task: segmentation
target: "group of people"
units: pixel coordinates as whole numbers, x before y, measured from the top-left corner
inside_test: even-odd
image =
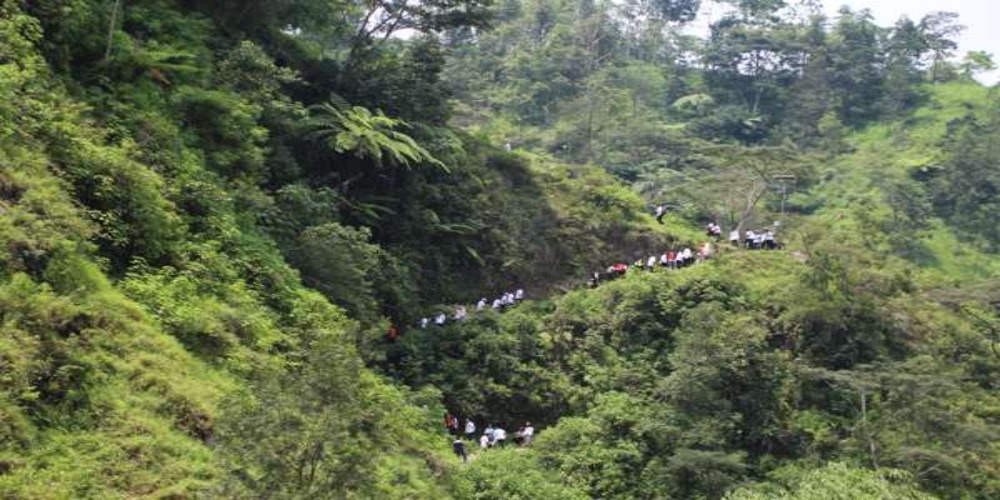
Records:
[[[666,251],[661,254],[638,259],[631,265],[621,262],[608,267],[602,272],[594,272],[587,281],[590,287],[597,287],[601,282],[615,279],[625,275],[630,270],[638,270],[653,271],[658,267],[670,269],[681,269],[712,258],[716,250],[715,246],[710,242],[706,241],[694,249],[688,247]],[[729,232],[729,241],[733,247],[741,247],[751,250],[773,250],[782,248],[781,243],[777,241],[775,233],[772,229],[748,230],[743,234],[738,228]],[[525,292],[521,287],[512,292],[505,292],[491,301],[484,297],[479,300],[474,307],[476,311],[492,310],[501,312],[525,299]],[[417,322],[420,329],[425,329],[432,325],[443,326],[450,320],[459,321],[463,320],[468,316],[469,310],[465,305],[458,305],[451,314],[441,311],[432,316],[424,317]],[[705,227],[706,235],[716,242],[722,241],[722,227],[716,222],[711,222]],[[655,210],[657,219],[661,224],[669,205],[658,205]],[[394,326],[390,326],[387,334],[390,340],[396,340],[401,332]]]
[[[716,249],[712,242],[705,241],[694,250],[690,247],[667,251],[660,254],[638,259],[631,265],[621,262],[608,267],[602,272],[593,272],[588,281],[588,285],[595,288],[602,282],[612,280],[625,275],[629,270],[636,271],[653,271],[658,267],[670,269],[678,269],[690,266],[710,259],[714,256]],[[775,232],[769,229],[755,230],[748,230],[743,236],[740,230],[734,229],[730,234],[730,241],[733,247],[742,247],[752,250],[773,250],[782,248],[781,243],[777,241]],[[717,242],[721,240],[723,232],[721,227],[718,223],[712,222],[705,227],[706,235]],[[656,208],[658,221],[665,212],[665,205],[661,205]]]
[[[642,270],[647,271],[653,271],[658,267],[669,269],[680,269],[711,259],[715,252],[715,247],[709,242],[705,242],[693,251],[689,246],[676,250],[669,250],[657,255],[652,255],[647,258],[641,258],[635,261],[631,266],[625,263],[620,262],[608,267],[604,272],[593,272],[588,282],[589,287],[597,287],[601,282],[612,280],[625,275],[630,269],[634,271]]]
[[[480,299],[475,306],[475,311],[482,311],[487,309],[487,307],[495,311],[501,312],[525,299],[525,291],[519,287],[516,291],[503,293],[502,295],[490,301],[485,297]],[[437,326],[441,326],[447,323],[449,319],[449,315],[445,312],[439,312],[431,317],[424,317],[419,320],[419,327],[423,329],[428,327],[432,323]],[[466,306],[462,305],[456,307],[450,318],[456,321],[460,321],[464,319],[468,316],[468,310]]]
[[[508,433],[501,425],[488,424],[481,434],[477,439],[477,427],[473,419],[465,419],[462,426],[460,418],[447,412],[444,416],[445,426],[449,433],[453,435],[453,452],[465,462],[469,461],[465,442],[478,443],[481,450],[497,447],[502,448],[506,446]],[[527,422],[513,434],[513,441],[520,446],[530,445],[534,435],[534,429],[531,422]]]
[[[782,246],[777,240],[774,231],[769,229],[765,230],[748,230],[742,239],[739,230],[734,230],[730,232],[729,240],[731,245],[735,247],[742,246],[750,250],[773,250],[782,248]]]
[[[750,250],[773,250],[782,248],[782,245],[777,241],[775,231],[771,229],[749,230],[741,237],[741,233],[739,229],[733,229],[729,234],[729,238],[730,244],[734,247],[743,247]],[[710,223],[706,230],[708,235],[712,237],[717,241],[721,240],[722,230],[718,224],[714,223]]]

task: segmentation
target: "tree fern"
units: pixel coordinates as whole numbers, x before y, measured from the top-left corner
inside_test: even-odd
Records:
[[[352,106],[335,94],[328,102],[311,107],[310,125],[315,131],[316,137],[326,142],[331,148],[340,153],[350,152],[359,158],[371,160],[377,167],[383,167],[387,164],[410,168],[415,164],[429,164],[448,171],[448,167],[410,136],[398,130],[409,125],[404,121],[388,117],[379,110],[373,112],[361,106]]]

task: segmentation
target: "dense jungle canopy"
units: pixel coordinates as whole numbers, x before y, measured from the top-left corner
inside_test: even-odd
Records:
[[[693,28],[704,3],[696,0],[0,0],[0,499],[214,498],[701,499],[997,499],[1000,489],[1000,95],[975,77],[996,67],[990,53],[956,51],[963,20],[945,11],[881,26],[868,11],[843,8],[830,18],[817,0],[720,0],[706,32]],[[776,230],[782,250],[750,251],[720,243],[706,262],[678,270],[630,271],[621,279],[585,285],[592,272],[705,242],[709,222],[729,231]],[[530,420],[538,432],[530,446],[483,450],[469,442],[470,463],[456,457],[441,418],[445,412],[513,429]],[[522,287],[528,299],[504,310],[474,311],[471,304]],[[420,328],[421,318],[451,312],[469,306],[468,318]]]

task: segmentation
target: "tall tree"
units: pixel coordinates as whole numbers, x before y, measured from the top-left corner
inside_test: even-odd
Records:
[[[896,24],[889,33],[886,45],[887,50],[886,61],[886,92],[884,100],[886,110],[890,116],[898,116],[903,112],[915,105],[919,94],[918,85],[922,78],[920,63],[930,47],[928,40],[919,26],[907,17],[903,17]]]
[[[920,29],[926,39],[930,53],[930,81],[939,82],[946,78],[950,72],[947,62],[953,55],[958,46],[957,39],[966,28],[958,23],[958,13],[941,11],[926,15],[920,22]]]
[[[872,13],[868,10],[854,11],[846,7],[841,9],[835,26],[833,30],[831,44],[832,82],[841,103],[840,115],[845,124],[857,125],[877,117],[879,109],[877,105],[884,92],[885,80],[883,71],[884,61],[883,30],[874,24]]]

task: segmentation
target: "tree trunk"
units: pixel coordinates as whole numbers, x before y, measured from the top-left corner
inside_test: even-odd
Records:
[[[107,61],[110,59],[112,48],[114,32],[117,21],[118,13],[121,7],[121,0],[115,0],[112,10],[108,28],[106,48],[104,56],[104,60]]]

